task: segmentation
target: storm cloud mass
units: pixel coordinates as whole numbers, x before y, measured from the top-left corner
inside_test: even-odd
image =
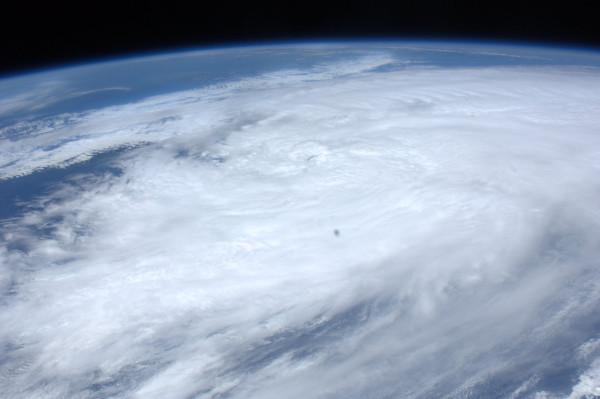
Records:
[[[150,97],[131,103],[10,124],[0,129],[0,181],[9,182],[54,168],[67,168],[105,156],[107,167],[100,173],[76,173],[29,202],[18,216],[3,220],[0,226],[0,396],[8,398],[477,398],[590,398],[600,394],[600,68],[552,65],[435,68],[407,61],[402,68],[391,68],[399,62],[382,48],[352,59],[299,69],[287,69],[200,88]],[[40,97],[21,97],[0,101],[8,113]]]

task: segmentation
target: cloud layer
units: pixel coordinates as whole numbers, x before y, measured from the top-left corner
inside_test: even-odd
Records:
[[[193,397],[280,398],[584,397],[597,391],[600,320],[600,210],[600,70],[573,67],[410,68],[380,72],[377,68],[397,61],[382,51],[353,60],[296,71],[288,70],[222,85],[153,97],[140,102],[5,127],[0,132],[0,179],[18,178],[46,167],[66,167],[112,149],[128,147],[112,159],[120,174],[77,175],[31,203],[23,215],[0,226],[0,391],[12,398],[189,398]]]

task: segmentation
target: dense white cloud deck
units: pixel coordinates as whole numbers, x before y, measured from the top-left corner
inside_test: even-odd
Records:
[[[540,67],[437,68],[418,66],[384,72],[375,68],[397,61],[382,51],[348,62],[325,65],[302,71],[282,71],[226,84],[154,97],[139,102],[14,125],[0,129],[0,179],[17,179],[47,167],[66,167],[113,148],[132,147],[113,160],[123,173],[75,178],[35,201],[22,216],[4,223],[0,245],[0,341],[5,347],[0,363],[0,391],[9,398],[112,397],[161,398],[216,397],[255,398],[356,397],[468,397],[485,394],[486,384],[501,397],[582,397],[600,392],[598,359],[600,279],[600,70],[594,68]],[[559,373],[561,361],[578,369],[568,392],[536,389],[548,385],[548,371]],[[497,379],[523,384],[502,386]]]

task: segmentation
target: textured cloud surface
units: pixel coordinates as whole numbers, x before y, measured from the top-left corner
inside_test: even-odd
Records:
[[[217,398],[276,398],[593,397],[600,394],[600,207],[600,69],[568,67],[381,68],[398,61],[381,51],[352,60],[316,66],[305,70],[285,70],[215,86],[152,97],[139,102],[11,125],[0,130],[0,179],[18,179],[49,167],[65,167],[120,148],[109,161],[115,172],[74,175],[27,205],[23,214],[0,225],[0,391],[6,398]]]

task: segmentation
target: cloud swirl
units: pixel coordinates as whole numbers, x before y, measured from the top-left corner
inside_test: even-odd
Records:
[[[5,181],[94,159],[97,154],[124,148],[108,161],[119,173],[81,174],[71,177],[30,203],[22,215],[0,225],[0,392],[11,398],[192,398],[355,398],[585,397],[599,392],[600,272],[600,69],[554,66],[436,68],[417,65],[399,70],[377,69],[397,61],[383,51],[350,61],[321,65],[305,70],[285,70],[224,84],[152,97],[134,103],[6,126],[0,130],[0,178]]]

